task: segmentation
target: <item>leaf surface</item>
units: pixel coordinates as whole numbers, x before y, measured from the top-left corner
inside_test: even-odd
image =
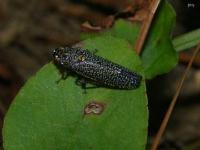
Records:
[[[17,96],[11,106],[6,116],[4,124],[3,133],[4,149],[7,150],[57,150],[118,150],[127,149],[144,150],[146,142],[147,132],[148,113],[147,108],[147,100],[144,79],[142,81],[140,87],[134,90],[126,90],[112,89],[101,87],[93,89],[87,89],[87,94],[84,94],[84,90],[79,86],[75,84],[76,78],[71,76],[66,79],[61,81],[57,84],[56,82],[61,76],[54,64],[50,63],[42,68],[39,72],[26,83]],[[134,52],[128,42],[124,40],[115,38],[110,36],[104,36],[84,41],[84,47],[91,50],[98,49],[97,55],[101,56],[135,71],[144,76],[140,59]],[[96,103],[102,105],[103,111],[99,114],[86,114],[84,113],[87,107],[90,103]]]
[[[178,58],[176,51],[173,46],[171,37],[171,33],[174,26],[175,20],[175,13],[170,4],[165,1],[163,1],[158,11],[157,16],[155,16],[153,23],[150,30],[149,35],[143,48],[142,56],[142,60],[145,71],[145,75],[147,79],[150,79],[158,75],[169,72],[173,67],[177,64]]]

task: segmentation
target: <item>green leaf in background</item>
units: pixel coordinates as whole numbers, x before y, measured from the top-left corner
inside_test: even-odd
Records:
[[[149,35],[145,44],[143,48],[142,57],[142,59],[145,71],[145,75],[147,79],[151,79],[157,75],[169,72],[177,63],[178,59],[177,54],[173,46],[171,38],[171,32],[173,29],[174,24],[175,20],[175,13],[170,4],[165,1],[163,1],[158,11],[157,16],[155,16],[155,17],[150,30]]]
[[[136,41],[140,30],[140,28],[139,24],[133,23],[120,19],[116,21],[113,27],[114,28],[112,28],[105,34],[109,34],[115,37],[120,38],[126,40],[134,47]]]
[[[5,118],[3,133],[3,144],[5,150],[90,150],[144,150],[147,137],[147,124],[148,120],[147,101],[144,79],[139,88],[132,90],[124,90],[104,88],[87,89],[87,94],[83,94],[84,90],[80,86],[75,85],[75,77],[69,77],[58,84],[56,82],[61,76],[57,68],[51,62],[45,66],[33,77],[26,83],[17,96],[11,106]],[[84,42],[85,47],[89,49],[98,49],[97,55],[104,57],[112,61],[122,65],[143,75],[143,70],[140,59],[131,48],[128,42],[123,40],[107,36],[91,39]],[[88,109],[87,106],[92,103],[95,103],[99,105],[102,111],[100,114],[85,114],[84,112]]]
[[[188,33],[186,33],[177,37],[174,40],[173,38],[173,42],[174,48],[175,48],[177,52],[179,52],[183,50],[185,50],[189,48],[191,48],[195,46],[200,43],[200,29],[197,29]]]
[[[101,36],[112,36],[118,38],[122,38],[120,39],[127,40],[130,44],[132,46],[134,46],[135,43],[139,33],[140,29],[140,28],[139,24],[130,22],[128,21],[122,20],[124,19],[118,19],[120,20],[116,20],[112,28],[109,29],[99,33],[82,33],[81,35],[81,39],[87,39],[96,37]]]

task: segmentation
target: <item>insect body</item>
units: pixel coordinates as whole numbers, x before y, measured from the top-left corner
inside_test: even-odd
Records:
[[[139,75],[133,72],[122,66],[96,55],[88,51],[81,48],[74,48],[64,47],[66,48],[61,47],[54,50],[53,54],[55,62],[56,62],[63,67],[73,72],[100,85],[107,86],[112,88],[127,89],[133,89],[137,88],[140,84],[142,77]]]

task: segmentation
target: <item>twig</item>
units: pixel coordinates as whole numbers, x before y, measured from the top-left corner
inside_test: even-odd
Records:
[[[143,46],[144,44],[144,42],[147,36],[149,29],[155,13],[160,3],[160,0],[153,0],[150,7],[150,12],[147,18],[144,22],[141,28],[141,31],[136,43],[135,49],[136,49],[137,54],[140,54]]]
[[[180,93],[180,91],[183,85],[185,79],[188,73],[190,68],[191,68],[192,62],[194,61],[195,57],[199,51],[200,49],[200,44],[199,44],[194,51],[189,63],[188,64],[186,69],[178,85],[177,90],[170,104],[162,122],[160,127],[154,140],[152,145],[151,150],[156,150],[158,146],[160,140],[165,130],[169,119],[176,103],[178,97]]]

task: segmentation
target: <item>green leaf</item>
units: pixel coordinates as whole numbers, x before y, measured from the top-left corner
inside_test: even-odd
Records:
[[[196,30],[190,32],[179,36],[174,39],[173,38],[173,42],[174,48],[175,48],[177,52],[181,52],[179,51],[185,50],[189,48],[191,48],[200,43],[200,29],[196,29]]]
[[[178,59],[177,54],[173,46],[171,38],[171,32],[173,29],[174,24],[175,20],[175,13],[170,4],[165,1],[163,1],[158,11],[159,11],[155,17],[149,33],[149,35],[145,44],[144,47],[142,54],[142,59],[145,71],[145,75],[147,79],[151,79],[157,75],[169,72],[177,63]]]
[[[75,84],[75,77],[69,77],[65,80],[60,81],[58,85],[56,82],[61,76],[57,68],[51,62],[45,66],[33,77],[26,83],[17,96],[11,106],[5,118],[3,133],[4,149],[7,150],[68,150],[120,150],[125,149],[144,150],[146,142],[147,132],[148,110],[147,112],[147,100],[144,79],[139,88],[132,90],[124,90],[104,88],[87,89],[87,94],[84,94],[84,90],[79,86]],[[104,36],[98,38],[90,39],[84,42],[85,48],[92,49],[98,49],[97,55],[104,57],[112,61],[122,65],[143,75],[143,69],[139,58],[131,48],[127,41],[111,37]],[[98,114],[85,114],[84,112],[89,103],[94,102],[100,105],[102,109],[102,113]]]
[[[109,30],[110,35],[115,36],[113,37],[121,38],[128,41],[133,47],[137,39],[140,29],[140,28],[139,24],[133,23],[120,19],[116,21],[115,24],[111,30]]]
[[[139,33],[140,29],[140,28],[139,24],[135,23],[133,23],[120,19],[118,20],[116,20],[112,28],[99,33],[82,33],[81,36],[82,39],[87,39],[96,37],[101,36],[113,36],[117,38],[122,38],[120,39],[127,40],[130,44],[130,45],[134,46],[135,43]]]

